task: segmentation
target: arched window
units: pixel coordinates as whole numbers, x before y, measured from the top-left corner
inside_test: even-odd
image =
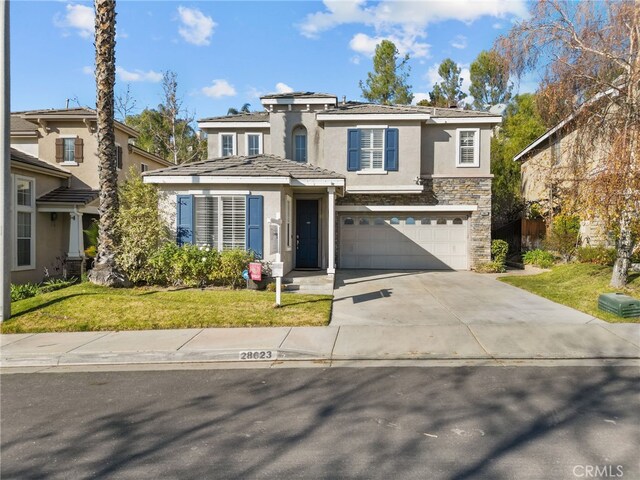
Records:
[[[406,225],[415,225],[415,219],[412,217],[407,217],[407,218],[405,222]]]
[[[384,225],[385,223],[383,218],[377,217],[374,221],[374,225]]]
[[[294,161],[302,163],[307,163],[307,131],[305,127],[300,125],[293,129],[293,157]]]
[[[462,225],[463,223],[462,219],[460,218],[456,218],[453,220],[453,224],[456,225]]]
[[[439,218],[437,221],[437,225],[446,225],[447,223],[446,219],[444,218]]]
[[[354,225],[354,221],[353,218],[349,217],[346,217],[344,220],[344,225]]]
[[[369,225],[369,219],[364,217],[361,217],[359,220],[359,225]]]
[[[431,223],[431,219],[429,218],[422,218],[421,223],[423,225],[430,225]]]
[[[392,217],[390,221],[390,224],[393,225],[399,225],[400,223],[400,221],[398,217]]]

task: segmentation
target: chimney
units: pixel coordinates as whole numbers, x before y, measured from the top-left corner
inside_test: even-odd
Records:
[[[342,100],[342,105],[346,105],[346,95],[343,95]]]
[[[66,107],[64,108],[69,109],[69,104],[70,100],[68,97],[66,100]]]

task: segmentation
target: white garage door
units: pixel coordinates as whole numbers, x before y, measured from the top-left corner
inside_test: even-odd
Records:
[[[341,215],[340,220],[340,267],[360,269],[448,269],[463,270],[468,269],[468,219],[466,215],[458,214],[448,214],[428,215],[419,213],[413,214],[362,215]]]

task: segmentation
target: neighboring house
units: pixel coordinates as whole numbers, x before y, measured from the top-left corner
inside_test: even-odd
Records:
[[[271,262],[279,252],[286,269],[326,269],[330,275],[338,268],[395,269],[469,269],[480,262],[490,261],[491,192],[490,143],[493,128],[502,117],[475,111],[409,106],[388,106],[339,101],[333,94],[292,93],[262,96],[264,112],[200,119],[199,126],[207,135],[210,160],[144,173],[145,182],[159,185],[162,194],[161,209],[175,229],[178,241],[222,249],[237,247],[253,250]]]
[[[529,214],[541,215],[547,223],[547,229],[554,215],[564,210],[580,211],[579,205],[567,203],[579,200],[574,190],[575,165],[573,161],[576,132],[571,123],[573,116],[550,129],[517,154],[513,159],[521,163],[521,193]],[[613,241],[603,222],[597,218],[581,219],[580,236],[583,245],[609,245]],[[587,166],[593,172],[597,171],[601,155],[594,151]]]
[[[96,125],[96,112],[89,109],[76,108],[70,109],[25,111],[12,113],[11,118],[12,229],[13,233],[12,258],[12,283],[41,282],[47,271],[51,276],[61,274],[63,267],[69,275],[80,275],[84,255],[84,237],[83,232],[98,215],[98,193],[99,188]],[[172,164],[135,146],[136,130],[116,121],[115,130],[118,158],[118,181],[124,181],[127,171],[132,168],[142,172],[168,166]]]

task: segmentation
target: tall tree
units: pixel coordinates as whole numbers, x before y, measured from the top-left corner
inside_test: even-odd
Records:
[[[489,107],[499,104],[507,104],[511,97],[511,93],[513,86],[509,81],[509,71],[502,57],[496,51],[481,51],[470,67],[470,82],[469,93],[474,99],[473,105],[476,110],[488,110]]]
[[[520,164],[513,161],[513,157],[547,130],[538,111],[535,95],[531,94],[522,94],[514,97],[505,110],[503,122],[501,127],[491,140],[491,166],[494,177],[492,183],[492,221],[495,226],[500,226],[520,217],[522,206],[521,195]]]
[[[130,86],[131,85],[127,84],[125,92],[117,94],[114,99],[115,110],[117,113],[120,120],[125,123],[127,122],[127,118],[135,111],[136,107],[136,101],[131,92]]]
[[[462,83],[463,79],[460,77],[461,69],[451,58],[446,58],[440,65],[438,69],[438,73],[442,81],[434,85],[433,90],[429,93],[431,106],[442,107],[458,106],[463,99],[468,95],[462,91]]]
[[[399,58],[399,52],[394,43],[388,40],[383,40],[376,47],[373,62],[373,72],[369,72],[366,83],[360,80],[359,84],[364,98],[371,102],[388,105],[393,104],[410,104],[413,99],[411,88],[407,83],[410,68],[408,64],[409,54]]]
[[[163,102],[155,109],[145,108],[140,114],[127,116],[126,123],[138,130],[140,134],[137,140],[138,146],[175,163],[184,163],[200,160],[206,157],[206,142],[201,140],[193,126],[194,117],[183,105],[183,101],[178,94],[177,74],[171,71],[163,72]]]
[[[617,257],[612,274],[611,285],[616,288],[626,285],[631,255],[640,235],[640,107],[640,2],[625,0],[598,3],[555,0],[541,0],[532,5],[528,19],[514,26],[507,36],[497,40],[498,50],[504,55],[513,74],[520,75],[532,70],[542,73],[542,89],[546,94],[548,113],[568,113],[564,147],[572,164],[567,169],[567,181],[572,183],[572,197],[579,201],[567,203],[577,205],[582,215],[603,220],[617,236]]]
[[[115,224],[118,208],[116,149],[114,129],[115,46],[116,23],[115,0],[95,0],[95,31],[96,95],[98,154],[98,170],[100,191],[99,198],[99,230],[97,254],[94,267],[88,278],[94,283],[107,286],[122,286],[128,284],[125,278],[118,270],[115,258],[115,251],[117,244]]]

